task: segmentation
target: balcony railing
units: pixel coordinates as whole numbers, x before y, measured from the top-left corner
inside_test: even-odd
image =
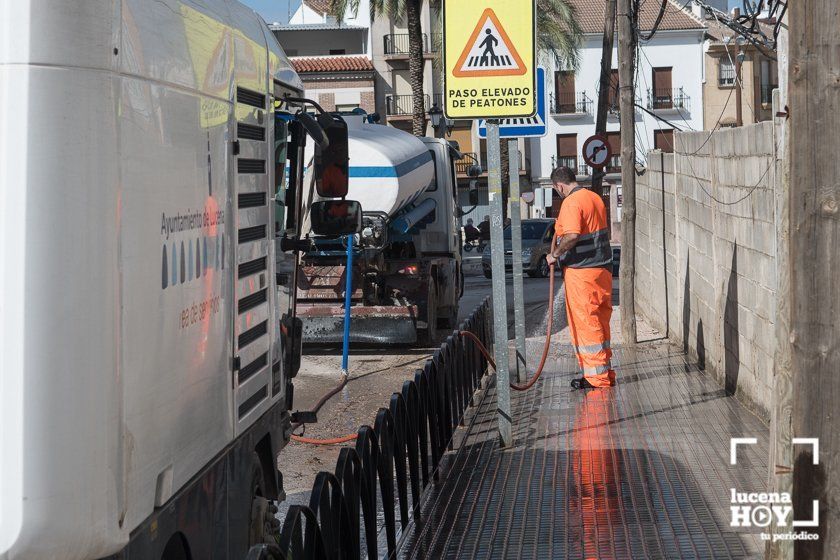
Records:
[[[413,115],[413,95],[388,95],[386,98],[386,115],[391,116],[408,116]],[[424,95],[425,108],[426,110],[430,107],[429,102],[429,94]]]
[[[396,56],[394,55],[407,56],[409,53],[410,43],[409,38],[409,34],[388,34],[384,36],[384,54],[388,56]],[[430,41],[427,33],[422,33],[423,51],[425,55],[436,51],[434,45],[434,41]]]
[[[433,96],[433,104],[438,106],[439,108],[443,109],[444,105],[444,100],[443,93],[434,93]]]
[[[585,176],[591,176],[592,174],[592,170],[588,165],[584,164],[579,164],[578,167],[577,171],[577,175],[580,177]]]
[[[576,156],[552,156],[552,168],[561,167],[567,167],[573,170],[577,169],[578,165]]]
[[[550,105],[552,114],[558,115],[569,114],[592,114],[593,101],[583,92],[571,93],[562,92],[560,93],[552,93],[550,96]]]
[[[768,106],[772,104],[772,93],[774,89],[778,88],[778,85],[760,85],[760,101],[763,106]]]
[[[481,165],[476,163],[479,159],[477,154],[473,152],[464,152],[464,158],[455,162],[456,170],[457,175],[467,176],[470,168],[474,165]]]
[[[690,99],[685,93],[683,88],[665,89],[657,89],[648,89],[648,109],[654,110],[667,109],[681,109],[688,110]]]

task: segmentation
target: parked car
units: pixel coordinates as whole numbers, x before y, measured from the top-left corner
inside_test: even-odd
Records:
[[[551,248],[551,244],[554,234],[554,219],[527,219],[521,221],[522,239],[522,255],[523,271],[532,277],[548,277],[549,269],[546,257]],[[512,230],[509,226],[504,229],[505,263],[506,272],[512,272]],[[485,277],[492,278],[491,263],[491,247],[489,243],[482,254],[482,266]]]
[[[612,256],[613,260],[612,265],[612,271],[613,277],[618,277],[619,275],[620,260],[621,252],[621,245],[612,245]]]

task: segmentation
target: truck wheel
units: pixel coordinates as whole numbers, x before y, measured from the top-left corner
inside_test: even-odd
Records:
[[[427,303],[427,328],[419,332],[419,341],[423,346],[430,347],[435,345],[437,340],[437,323],[438,319],[437,312],[437,291],[433,280],[430,281]]]
[[[258,455],[255,451],[252,455],[251,468],[251,514],[249,528],[249,547],[259,544],[277,542],[272,539],[274,534],[278,532],[280,523],[276,518],[277,508],[271,501],[266,498],[266,485],[262,465]]]

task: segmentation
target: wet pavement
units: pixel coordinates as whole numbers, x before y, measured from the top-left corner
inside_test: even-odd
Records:
[[[428,491],[420,520],[410,526],[402,540],[402,558],[558,558],[581,559],[763,558],[764,546],[757,529],[730,528],[730,489],[752,493],[766,489],[768,450],[767,426],[686,359],[680,350],[664,341],[640,344],[634,349],[617,348],[613,360],[618,372],[618,385],[614,388],[570,392],[569,383],[576,369],[570,346],[558,347],[542,378],[532,390],[511,395],[515,444],[502,450],[496,432],[495,389],[491,386],[467,423],[456,446],[447,459],[439,482]],[[759,444],[738,447],[738,465],[729,465],[731,437],[756,437]],[[538,355],[540,340],[529,339],[529,355]]]

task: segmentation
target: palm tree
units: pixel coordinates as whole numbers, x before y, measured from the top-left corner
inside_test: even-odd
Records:
[[[408,34],[408,45],[409,79],[412,91],[412,133],[417,136],[424,136],[426,125],[424,82],[424,45],[421,18],[423,0],[370,0],[370,14],[372,22],[377,16],[383,15],[395,20],[404,20],[407,26]],[[359,0],[330,0],[330,11],[340,22],[348,12],[355,12],[359,5]]]

